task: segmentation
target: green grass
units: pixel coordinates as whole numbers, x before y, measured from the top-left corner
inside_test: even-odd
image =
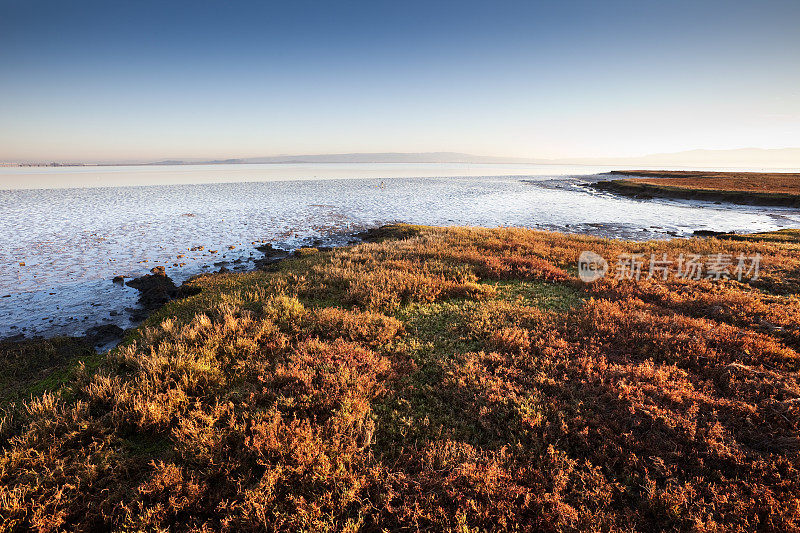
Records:
[[[576,287],[572,285],[559,283],[547,283],[531,281],[517,281],[502,281],[488,282],[488,284],[495,287],[500,298],[510,301],[517,300],[524,305],[534,306],[544,310],[563,311],[569,310],[583,301],[583,293]]]
[[[476,329],[476,318],[487,305],[486,301],[477,302],[470,299],[452,299],[428,304],[415,303],[403,307],[395,315],[405,326],[406,335],[390,347],[390,352],[412,359],[417,367],[399,379],[394,389],[403,392],[375,405],[377,427],[382,430],[376,433],[378,448],[400,452],[390,444],[400,438],[421,445],[435,439],[446,438],[495,449],[508,444],[507,435],[502,438],[485,430],[485,417],[510,425],[519,424],[519,419],[540,416],[541,406],[535,395],[517,398],[507,405],[496,405],[492,412],[465,412],[460,408],[469,404],[461,397],[472,390],[463,383],[457,384],[451,377],[475,358],[495,348],[481,331]],[[566,312],[584,301],[580,290],[569,284],[508,280],[485,282],[496,290],[494,301],[510,303],[516,309],[526,306],[547,312]],[[526,432],[520,428],[517,441],[526,440]],[[499,322],[504,318],[491,316]]]
[[[85,339],[69,337],[58,337],[50,339],[33,339],[16,342],[0,342],[0,363],[3,369],[0,373],[0,406],[26,399],[50,391],[55,391],[71,381],[82,362],[87,371],[92,372],[101,364],[102,356],[97,353]]]
[[[122,440],[122,446],[129,455],[145,457],[151,460],[164,456],[170,453],[172,449],[172,443],[167,439],[161,437],[143,434],[135,434],[127,438]]]
[[[402,438],[413,445],[423,445],[435,437],[449,436],[454,439],[478,443],[480,432],[475,421],[459,412],[459,407],[464,404],[458,400],[459,391],[453,388],[446,379],[450,368],[458,364],[458,354],[477,351],[485,347],[481,341],[472,339],[464,332],[464,315],[470,301],[449,301],[424,305],[414,304],[406,306],[397,313],[397,317],[404,323],[407,334],[389,349],[398,356],[410,359],[415,365],[407,374],[398,376],[393,388],[401,392],[373,405],[377,420],[376,447],[384,453],[391,462],[392,455],[403,453],[391,444]]]

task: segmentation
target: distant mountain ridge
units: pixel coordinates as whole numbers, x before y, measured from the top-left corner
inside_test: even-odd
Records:
[[[536,159],[512,157],[483,156],[452,152],[429,152],[419,153],[386,152],[382,153],[355,153],[321,154],[287,155],[202,161],[188,160],[177,164],[263,164],[300,163],[525,163],[546,162],[546,159]],[[176,161],[159,161],[147,164],[176,164]]]
[[[761,149],[756,147],[728,150],[706,150],[702,149],[670,153],[654,154],[636,157],[590,158],[560,158],[556,159],[486,156],[454,152],[405,153],[399,152],[287,155],[219,160],[174,162],[159,162],[150,164],[234,164],[239,163],[262,164],[311,163],[421,163],[552,164],[619,166],[677,166],[700,167],[752,167],[775,168],[800,168],[800,148]]]

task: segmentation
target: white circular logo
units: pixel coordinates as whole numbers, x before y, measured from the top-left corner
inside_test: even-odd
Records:
[[[603,257],[596,253],[591,251],[582,251],[579,257],[578,266],[578,275],[580,280],[587,283],[593,282],[603,277],[606,273],[608,269],[608,263]]]

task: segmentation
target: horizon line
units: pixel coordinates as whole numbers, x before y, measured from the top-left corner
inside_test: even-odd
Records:
[[[446,151],[404,152],[394,151],[372,152],[342,152],[286,154],[232,157],[194,157],[142,158],[96,159],[76,160],[49,158],[23,159],[5,159],[0,161],[1,166],[119,166],[176,165],[207,164],[262,164],[313,163],[429,163],[559,164],[593,165],[600,161],[608,162],[640,159],[644,158],[677,156],[702,153],[731,153],[751,151],[755,152],[800,151],[800,147],[791,146],[767,148],[749,146],[729,149],[697,148],[673,152],[658,152],[632,156],[592,156],[536,157],[473,154],[468,152]],[[350,161],[326,161],[325,158],[339,159],[348,157],[355,158],[378,157],[374,160]],[[381,158],[418,158],[418,160],[398,161],[381,160]],[[426,157],[430,158],[439,157],[440,159],[425,161]],[[302,158],[316,159],[313,161],[301,161]],[[798,165],[800,165],[800,154],[798,154]]]

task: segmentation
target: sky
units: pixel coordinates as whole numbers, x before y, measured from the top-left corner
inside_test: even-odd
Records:
[[[164,1],[0,0],[0,161],[106,161],[245,157],[311,153],[456,151],[475,154],[542,158],[627,156],[695,149],[800,147],[800,0],[684,1],[412,1]]]

